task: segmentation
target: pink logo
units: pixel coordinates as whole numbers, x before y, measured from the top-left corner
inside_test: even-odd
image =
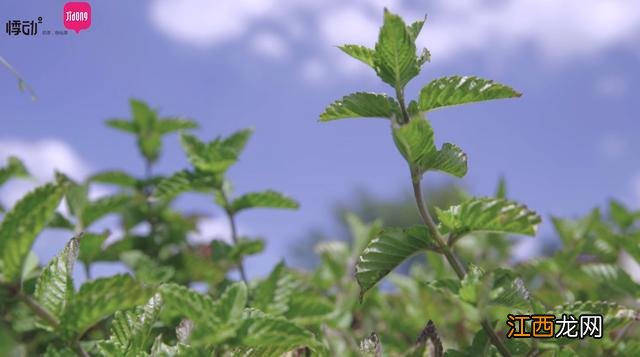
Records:
[[[91,5],[87,2],[68,2],[64,5],[63,12],[63,19],[64,27],[68,29],[73,30],[77,33],[81,30],[88,29],[91,25]]]

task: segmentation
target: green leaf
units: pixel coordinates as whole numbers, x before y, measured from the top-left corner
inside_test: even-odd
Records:
[[[464,301],[483,309],[488,304],[500,306],[527,312],[531,312],[531,296],[522,279],[518,277],[515,273],[507,269],[500,268],[487,272],[476,266],[471,264],[466,275],[462,281],[458,296]]]
[[[333,304],[323,297],[309,294],[295,294],[291,296],[288,304],[288,308],[284,316],[288,320],[301,325],[319,324],[327,320],[334,311],[334,307]]]
[[[216,304],[216,314],[225,322],[231,322],[240,319],[247,303],[247,286],[242,282],[238,282],[229,286],[225,291]]]
[[[436,214],[441,224],[457,239],[471,232],[488,232],[507,233],[529,235],[535,235],[537,227],[541,221],[540,216],[523,205],[508,200],[492,198],[475,198],[444,210],[436,208]]]
[[[384,23],[380,30],[378,41],[375,46],[374,67],[379,77],[385,82],[394,88],[400,90],[413,78],[419,73],[420,69],[416,56],[416,45],[404,22],[401,17],[391,13],[385,9],[384,16]]]
[[[130,105],[132,114],[132,118],[136,131],[138,147],[147,160],[154,161],[158,158],[161,147],[161,135],[157,127],[158,116],[157,112],[150,108],[145,102],[134,99],[130,99]]]
[[[407,31],[414,42],[416,40],[420,33],[426,20],[426,15],[423,20],[419,20],[412,23],[411,25],[407,26]]]
[[[120,256],[120,260],[126,265],[133,270],[137,279],[145,283],[152,284],[157,284],[168,281],[174,276],[175,272],[174,268],[170,266],[163,266],[159,264],[152,258],[137,250],[125,251]]]
[[[395,117],[401,117],[400,108],[397,102],[392,98],[384,94],[362,92],[358,92],[345,96],[328,106],[320,116],[320,121],[324,122],[338,119],[349,118],[385,118],[389,119]]]
[[[283,262],[279,262],[266,279],[258,283],[255,288],[252,295],[252,301],[251,306],[260,310],[268,314],[277,315],[282,315],[289,309],[289,301],[297,287],[297,283]]]
[[[230,205],[230,210],[234,213],[250,208],[271,208],[292,209],[296,209],[300,206],[297,201],[278,192],[270,190],[265,190],[267,191],[248,193],[243,195],[233,200],[233,201]]]
[[[137,187],[138,181],[137,179],[125,172],[116,170],[110,171],[104,171],[89,177],[88,181],[98,183],[115,185],[127,188],[133,188]]]
[[[630,211],[621,203],[615,200],[610,200],[610,213],[613,220],[623,231],[630,227],[634,223],[635,219],[635,215]]]
[[[222,177],[219,175],[214,175],[203,172],[193,172],[185,170],[182,170],[160,181],[154,191],[153,196],[154,198],[168,201],[173,199],[182,193],[194,191],[197,192],[209,192],[216,188],[219,188],[222,184]]]
[[[0,168],[0,186],[7,182],[9,179],[16,178],[29,178],[29,173],[21,160],[11,155],[7,160],[7,166]]]
[[[24,261],[36,237],[53,217],[54,213],[62,198],[63,190],[61,186],[51,183],[40,187],[26,194],[5,216],[0,226],[0,253],[2,257],[4,278],[9,281],[19,278]]]
[[[640,310],[630,308],[611,301],[575,301],[577,302],[568,303],[554,307],[549,313],[559,317],[563,314],[578,316],[588,314],[595,314],[602,315],[604,320],[602,325],[607,329],[613,329],[634,321],[640,320]]]
[[[78,184],[73,181],[69,178],[61,174],[58,176],[63,180],[69,183],[65,194],[67,206],[71,214],[77,217],[81,215],[82,212],[86,206],[89,202],[88,197],[88,185],[84,184]]]
[[[74,292],[73,279],[72,277],[74,264],[78,255],[79,244],[78,239],[74,237],[70,240],[62,251],[57,256],[53,258],[43,270],[37,281],[34,296],[37,301],[56,318],[60,319],[66,307]]]
[[[428,250],[439,251],[435,244],[429,231],[423,226],[415,226],[408,228],[385,228],[372,240],[369,243],[360,256],[356,268],[356,278],[361,290],[360,295],[361,299],[364,294],[404,261],[410,257],[424,250]]]
[[[356,59],[357,59],[373,68],[374,66],[374,62],[375,50],[371,49],[364,46],[347,44],[347,45],[338,46],[339,49]]]
[[[163,135],[184,130],[193,129],[198,128],[198,124],[192,120],[181,118],[162,118],[157,124],[160,134]]]
[[[230,286],[221,297],[219,301],[215,302],[208,296],[203,295],[185,287],[174,284],[165,284],[161,286],[160,291],[170,311],[193,321],[195,326],[191,333],[191,342],[197,345],[217,344],[234,336],[239,326],[241,316],[247,300],[247,291],[244,283],[237,283]]]
[[[84,228],[89,226],[98,220],[109,214],[120,212],[122,210],[130,203],[132,199],[129,195],[120,194],[118,195],[106,196],[89,203],[83,210],[80,219]]]
[[[59,212],[55,212],[54,215],[47,225],[50,228],[57,228],[62,229],[73,230],[75,226],[70,220],[65,217]]]
[[[85,264],[89,264],[100,259],[102,252],[102,246],[104,242],[108,237],[110,233],[107,230],[103,233],[99,234],[88,232],[84,233],[80,242],[79,252],[78,259]]]
[[[144,306],[139,307],[132,311],[117,311],[114,316],[111,326],[111,336],[109,340],[102,343],[99,346],[103,354],[110,354],[106,351],[112,351],[117,352],[116,355],[126,355],[137,356],[146,351],[146,347],[150,338],[151,329],[158,318],[163,304],[160,294],[155,294]]]
[[[153,289],[143,285],[134,279],[129,275],[116,275],[111,277],[98,279],[84,283],[76,294],[72,298],[62,318],[61,324],[66,333],[73,336],[81,336],[88,329],[105,318],[120,310],[126,310],[145,303],[153,294]]]
[[[227,138],[220,137],[208,143],[204,143],[194,136],[186,134],[181,134],[181,140],[182,146],[187,155],[188,159],[195,169],[212,174],[220,174],[225,172],[229,167],[237,162],[239,155],[244,148],[252,132],[251,128],[236,132]]]
[[[264,241],[259,239],[255,240],[243,239],[239,239],[237,243],[233,245],[227,253],[226,257],[234,261],[238,261],[244,257],[250,255],[254,255],[259,253],[263,251],[265,247]]]
[[[433,131],[428,121],[420,118],[415,118],[407,124],[393,129],[393,137],[399,151],[409,164],[412,170],[414,177],[420,175],[429,170],[436,170],[445,172],[457,177],[463,177],[467,171],[467,156],[460,148],[453,144],[445,143],[440,150],[437,150],[434,141]]]
[[[125,132],[130,133],[134,133],[136,132],[136,128],[133,122],[130,121],[126,119],[110,119],[106,121],[106,125],[112,128]]]
[[[522,94],[516,91],[511,88],[493,81],[471,76],[453,76],[436,79],[432,81],[421,90],[418,103],[420,111],[424,112],[443,107],[490,100],[520,97]]]
[[[318,343],[311,332],[305,330],[291,322],[284,319],[261,314],[257,314],[257,316],[246,316],[241,321],[241,325],[238,331],[236,344],[248,347],[260,347],[277,348],[281,349],[277,355],[301,347],[307,347],[314,348],[318,346]]]

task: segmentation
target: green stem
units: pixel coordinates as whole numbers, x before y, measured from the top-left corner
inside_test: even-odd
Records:
[[[406,108],[404,96],[404,90],[401,88],[396,88],[396,96],[398,100],[401,111],[402,117],[403,115],[402,121],[399,122],[402,124],[406,124],[409,122],[410,118]]]
[[[17,290],[16,295],[19,299],[27,305],[33,313],[44,321],[49,325],[55,328],[60,325],[60,321],[45,308],[36,301],[30,296],[25,294],[21,290]],[[82,347],[78,340],[72,341],[72,346],[74,350],[79,356],[84,357],[88,357],[89,355]]]
[[[426,208],[425,202],[421,188],[421,179],[411,171],[413,188],[415,198],[421,218],[424,223],[431,233],[438,246],[442,251],[448,262],[454,270],[460,280],[464,279],[466,271],[461,261],[457,258],[440,233],[438,228],[433,219]],[[501,355],[505,357],[509,357],[512,355],[495,332],[486,318],[482,318],[481,325],[489,337],[492,343],[498,350]]]
[[[233,214],[229,209],[225,209],[225,211],[229,221],[231,233],[231,237],[234,245],[238,245],[237,226],[236,228],[235,218]],[[248,287],[248,281],[244,267],[242,258],[241,256],[238,262],[238,268],[242,279]],[[226,202],[226,197],[225,200]]]
[[[229,222],[230,228],[231,237],[234,245],[238,245],[238,240],[237,228],[233,211],[229,208],[229,200],[226,193],[224,189],[220,189],[219,192],[221,198],[224,204],[224,210]],[[238,262],[238,269],[240,273],[242,279],[248,287],[248,281],[244,267],[242,258],[241,256]]]

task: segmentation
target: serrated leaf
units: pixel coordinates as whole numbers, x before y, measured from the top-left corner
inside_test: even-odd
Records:
[[[457,177],[463,177],[467,171],[467,156],[460,148],[453,144],[445,143],[440,150],[437,150],[435,145],[433,131],[428,121],[420,118],[415,118],[407,124],[393,129],[393,136],[396,146],[402,155],[409,164],[412,169],[414,176],[418,176],[429,170],[436,170],[445,172]]]
[[[402,89],[407,83],[419,73],[420,68],[417,61],[416,54],[416,45],[404,22],[401,17],[391,13],[385,9],[384,16],[384,23],[380,30],[378,41],[375,46],[374,67],[379,77],[385,82],[398,90]]]
[[[338,48],[347,54],[356,59],[357,59],[373,68],[374,66],[374,62],[375,50],[359,45],[353,45],[349,44],[347,45],[338,46]]]
[[[277,315],[284,314],[287,310],[289,305],[289,301],[297,286],[297,284],[283,262],[279,262],[266,279],[257,284],[252,294],[252,301],[251,306],[256,308],[268,314]]]
[[[429,231],[423,226],[416,226],[408,228],[384,228],[376,237],[371,240],[362,253],[356,266],[356,278],[361,290],[360,294],[361,298],[370,289],[389,273],[404,261],[410,257],[424,250],[438,250]]]
[[[129,275],[116,275],[111,277],[98,279],[84,283],[76,294],[72,298],[62,318],[61,325],[68,335],[77,336],[81,336],[89,328],[109,316],[120,310],[126,310],[145,303],[153,294],[153,289],[138,282]]]
[[[312,333],[284,319],[265,315],[261,316],[251,316],[245,317],[241,320],[241,324],[237,334],[236,344],[247,347],[258,347],[281,348],[283,352],[289,351],[301,347],[309,347],[314,348],[319,346]]]
[[[78,255],[79,245],[78,239],[74,237],[70,240],[62,251],[48,263],[37,280],[34,296],[37,301],[56,318],[60,319],[66,307],[74,292],[73,281],[72,277],[74,264]]]
[[[414,41],[416,40],[420,33],[426,20],[426,15],[423,20],[419,20],[412,23],[411,25],[407,26],[407,31],[413,40]]]
[[[242,282],[238,282],[229,286],[221,296],[216,305],[216,314],[220,317],[222,321],[228,322],[240,319],[242,315],[247,302],[247,286]]]
[[[577,317],[580,315],[591,314],[603,315],[603,326],[608,329],[613,329],[634,321],[640,321],[640,310],[628,308],[615,302],[607,301],[575,301],[577,302],[568,303],[554,307],[548,314],[552,314],[558,316],[562,316],[562,314],[573,315]]]
[[[511,88],[493,81],[471,76],[451,76],[437,79],[432,81],[421,90],[418,101],[420,111],[424,112],[443,107],[490,100],[520,97],[522,94],[516,91]]]
[[[9,281],[19,278],[24,261],[36,237],[53,217],[54,213],[62,198],[63,190],[61,186],[51,183],[39,187],[28,193],[5,215],[0,227],[0,253],[2,257],[4,278]]]
[[[320,116],[320,121],[324,122],[338,119],[349,118],[385,118],[389,119],[395,117],[400,117],[400,108],[397,102],[392,98],[384,94],[362,92],[358,92],[346,96],[330,104]]]
[[[192,120],[181,118],[175,118],[167,117],[162,119],[158,121],[157,126],[159,131],[161,135],[180,131],[185,130],[198,128],[198,124]]]
[[[457,239],[468,233],[475,232],[488,232],[507,233],[529,235],[535,235],[537,227],[541,221],[540,216],[523,205],[508,200],[492,198],[476,198],[451,207],[446,210],[436,209],[436,213],[440,222],[453,237]]]
[[[87,227],[94,223],[98,220],[109,214],[120,212],[122,210],[130,203],[132,199],[129,195],[120,194],[100,198],[87,204],[82,211],[80,219],[83,227]]]
[[[161,180],[156,187],[153,193],[154,198],[162,200],[171,200],[179,195],[183,193],[195,191],[196,192],[209,192],[222,185],[222,177],[219,175],[214,175],[203,172],[194,172],[183,170]]]
[[[273,190],[267,190],[265,191],[248,193],[236,198],[231,202],[230,207],[231,212],[235,213],[250,208],[269,208],[292,209],[297,209],[299,206],[298,202],[293,199]]]
[[[284,316],[288,320],[301,325],[317,324],[326,321],[334,311],[334,307],[332,303],[322,297],[308,294],[293,294],[289,300],[288,304],[288,308]]]
[[[220,174],[225,172],[229,167],[237,162],[239,155],[244,148],[252,132],[251,128],[236,132],[227,138],[218,138],[206,144],[194,136],[186,134],[181,134],[181,142],[188,159],[195,169],[212,174]]]
[[[7,165],[1,168],[0,169],[0,186],[7,182],[9,179],[16,178],[29,178],[29,173],[26,168],[22,161],[16,157],[10,156],[7,160]]]
[[[515,310],[530,312],[532,308],[531,301],[531,296],[522,279],[510,270],[501,268],[486,272],[482,269],[472,264],[468,268],[467,273],[462,281],[458,294],[461,299],[470,304],[483,308],[488,304],[499,306],[503,306]]]
[[[228,288],[218,301],[214,302],[211,298],[184,287],[173,284],[165,284],[161,286],[160,291],[170,310],[174,313],[192,320],[194,324],[190,339],[193,344],[198,345],[216,344],[235,336],[247,298],[246,286],[242,283],[236,283]]]
[[[113,351],[122,356],[137,356],[146,352],[146,347],[149,340],[151,329],[158,318],[163,304],[160,294],[154,294],[144,306],[128,311],[117,311],[114,315],[111,325],[111,336],[109,340],[99,346],[102,349]]]
[[[135,188],[138,184],[138,180],[132,176],[125,172],[116,170],[108,171],[101,172],[89,177],[88,181],[98,183],[115,185],[127,188]]]

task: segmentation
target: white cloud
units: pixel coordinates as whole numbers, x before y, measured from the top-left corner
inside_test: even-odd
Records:
[[[22,140],[10,139],[5,140],[0,140],[0,163],[4,164],[8,156],[17,156],[23,161],[35,180],[13,180],[4,185],[0,190],[0,201],[6,206],[10,206],[14,203],[27,192],[39,184],[53,179],[55,170],[60,171],[75,179],[81,179],[88,175],[90,171],[88,166],[84,161],[66,142],[55,139],[47,139],[31,142]]]
[[[289,51],[287,43],[279,36],[274,33],[259,33],[252,39],[251,44],[252,50],[256,53],[267,58],[275,59],[279,59],[283,58],[287,56]]]
[[[190,233],[188,237],[189,242],[194,243],[207,243],[214,239],[222,240],[229,243],[233,240],[231,238],[230,227],[227,220],[220,218],[203,218],[198,221],[197,228],[197,232]]]
[[[170,37],[200,47],[211,47],[235,39],[244,34],[253,23],[261,17],[272,12],[276,4],[275,0],[224,0],[220,1],[202,0],[155,0],[151,6],[151,19],[158,29]]]
[[[349,42],[371,45],[375,42],[382,11],[385,6],[411,20],[421,19],[428,12],[428,19],[419,42],[430,49],[434,55],[434,63],[438,64],[470,52],[477,52],[487,56],[503,57],[525,45],[531,45],[538,57],[553,63],[568,61],[598,54],[616,45],[622,45],[633,50],[640,50],[640,0],[506,0],[489,3],[483,0],[469,1],[437,0],[423,6],[408,6],[407,1],[375,0],[250,0],[218,1],[196,0],[157,0],[151,3],[151,19],[158,29],[173,39],[200,47],[212,48],[233,41],[245,41],[244,37],[250,35],[257,39],[266,26],[279,25],[285,33],[297,35],[279,38],[289,43],[275,45],[284,48],[307,45],[314,42],[318,43],[312,55],[321,58],[330,66],[344,66],[347,61],[337,61],[333,55],[336,45]],[[309,71],[309,63],[301,63],[301,71]],[[248,41],[254,48],[257,43]],[[360,71],[345,71],[352,74]]]

